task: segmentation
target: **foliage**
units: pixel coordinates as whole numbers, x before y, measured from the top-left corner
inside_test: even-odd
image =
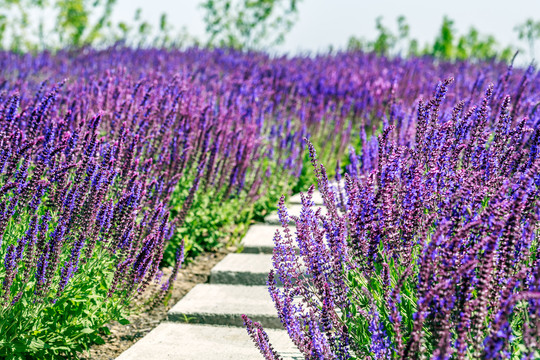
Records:
[[[63,30],[58,32],[59,38],[59,43],[78,48],[79,47],[92,44],[100,35],[105,26],[110,20],[113,8],[117,0],[107,0],[102,5],[98,0],[93,2],[81,0],[58,0],[55,5],[59,12],[57,18],[56,27]],[[92,12],[96,10],[99,6],[103,7],[102,14],[95,24],[91,24],[89,19]]]
[[[205,11],[204,21],[209,38],[207,44],[213,46],[240,48],[260,48],[282,43],[286,34],[292,28],[298,12],[298,0],[241,0],[237,1],[227,0],[205,0],[200,6]]]
[[[483,38],[475,28],[471,28],[467,34],[459,37],[458,43],[455,48],[455,58],[459,60],[476,59],[480,59],[499,58],[507,61],[512,58],[514,52],[511,47],[507,47],[502,50],[500,55],[497,50],[497,43],[494,37],[490,35]]]
[[[16,51],[35,50],[47,48],[68,47],[80,47],[95,44],[104,34],[104,30],[109,26],[112,13],[116,0],[54,0],[53,4],[48,1],[34,0],[11,0],[0,2],[0,7],[6,10],[10,15],[3,18],[2,27],[4,31],[0,31],[0,43],[4,47]],[[55,13],[55,23],[54,30],[48,31],[45,27],[44,19],[40,18],[37,28],[35,22],[28,20],[37,13],[49,13]],[[11,40],[6,42],[6,34]]]
[[[453,44],[454,40],[454,35],[455,31],[453,27],[454,22],[452,20],[445,16],[441,25],[440,32],[435,39],[432,50],[431,55],[437,58],[448,59],[452,59],[454,55],[453,52],[454,48]]]
[[[2,174],[0,231],[2,235],[0,253],[3,263],[0,273],[2,288],[0,351],[1,356],[47,358],[65,356],[73,357],[93,342],[100,341],[99,331],[105,331],[104,324],[114,320],[123,320],[129,300],[146,289],[154,279],[167,241],[173,228],[169,220],[165,194],[152,194],[149,185],[139,179],[135,171],[129,171],[134,149],[122,143],[126,130],[103,136],[98,135],[102,114],[95,115],[85,124],[78,121],[76,103],[57,121],[56,103],[62,82],[43,95],[38,93],[34,104],[15,92],[3,102],[1,138]],[[161,298],[170,288],[176,272],[163,286]],[[177,267],[181,264],[182,248],[177,251]],[[158,170],[147,168],[149,174],[159,174]]]
[[[397,19],[397,34],[394,34],[391,29],[390,29],[383,24],[383,16],[378,16],[375,21],[375,25],[377,32],[377,36],[375,40],[371,42],[367,42],[353,37],[349,38],[348,47],[349,50],[357,50],[372,51],[380,56],[389,56],[394,52],[401,50],[399,45],[403,42],[407,40],[409,36],[410,26],[408,25],[404,16],[399,16]]]
[[[530,54],[531,58],[534,58],[535,54],[535,44],[538,39],[540,39],[540,21],[534,21],[531,17],[523,23],[516,26],[515,29],[518,33],[518,36],[520,40],[524,39],[528,42]]]
[[[131,46],[180,47],[186,44],[197,44],[198,40],[189,36],[186,30],[182,29],[173,34],[174,29],[165,13],[160,16],[158,28],[154,29],[147,20],[143,19],[141,9],[136,9],[131,22],[122,21],[114,23],[111,16],[118,0],[55,0],[47,1],[25,0],[0,1],[0,6],[7,14],[0,14],[0,48],[22,53],[27,51],[34,52],[46,50],[77,49],[88,47],[103,48],[119,42]],[[49,26],[42,15],[37,22],[28,20],[44,14],[51,17],[54,21],[53,27]]]
[[[431,44],[426,44],[422,50],[417,40],[409,37],[410,28],[406,21],[405,17],[401,16],[397,20],[397,34],[393,33],[391,29],[383,25],[381,16],[376,19],[377,38],[371,42],[351,37],[348,44],[348,50],[355,50],[372,51],[381,56],[392,56],[398,54],[404,56],[430,56],[436,59],[448,61],[462,60],[475,61],[483,61],[491,59],[496,59],[502,61],[509,61],[517,50],[509,46],[502,49],[493,36],[482,36],[475,27],[470,28],[468,33],[459,37],[454,26],[454,21],[444,16],[439,32]]]
[[[176,32],[165,13],[161,14],[158,29],[153,29],[149,22],[141,17],[141,9],[136,9],[132,22],[112,23],[112,13],[118,0],[2,0],[0,4],[5,13],[0,14],[0,48],[18,52],[94,46],[103,48],[119,42],[132,46],[178,47],[201,44],[200,40],[189,35],[185,28]],[[203,18],[208,39],[205,45],[211,47],[227,47],[239,49],[255,49],[268,48],[282,43],[298,18],[298,0],[205,0],[199,5],[204,14]],[[376,20],[377,38],[372,41],[351,37],[347,49],[374,52],[381,56],[400,55],[429,55],[442,60],[484,60],[495,58],[508,62],[516,51],[513,47],[501,48],[492,35],[482,37],[474,27],[466,34],[458,37],[451,19],[444,17],[439,33],[432,45],[427,45],[421,50],[418,40],[409,38],[410,27],[403,15],[397,18],[397,34],[385,26],[380,16]],[[534,43],[540,36],[538,23],[530,19],[515,27],[520,40],[528,40],[531,56],[534,56]],[[37,14],[54,14],[54,27],[48,29],[42,16],[38,21],[30,21]]]
[[[45,50],[56,50],[61,48],[104,47],[120,42],[134,46],[180,47],[186,44],[196,44],[200,41],[189,36],[185,29],[173,34],[174,29],[165,13],[161,14],[158,28],[154,30],[147,20],[142,19],[141,9],[136,9],[132,23],[123,22],[113,23],[112,16],[117,0],[5,0],[0,2],[0,7],[7,12],[0,15],[0,44],[2,48],[18,52]],[[293,26],[298,14],[298,0],[206,0],[200,5],[204,12],[204,20],[209,38],[206,46],[221,46],[237,48],[260,48],[282,43],[285,36]],[[38,22],[29,20],[36,14],[51,14],[54,18],[54,28],[49,28],[42,16]]]
[[[124,301],[125,294],[115,293],[109,297],[109,290],[113,280],[114,261],[103,253],[80,265],[80,271],[76,273],[59,297],[54,288],[42,295],[42,299],[37,299],[32,290],[36,287],[36,282],[33,278],[26,284],[20,276],[14,280],[17,296],[21,296],[19,301],[8,299],[12,304],[4,305],[0,311],[2,338],[0,342],[0,357],[5,358],[23,358],[30,356],[44,359],[66,357],[77,357],[77,353],[86,348],[89,343],[103,343],[101,336],[108,333],[107,323],[114,319],[127,324],[125,317],[128,313]],[[63,263],[67,258],[59,262]]]
[[[447,17],[444,17],[439,34],[435,40],[433,47],[429,54],[436,58],[447,60],[475,60],[498,59],[505,61],[509,61],[515,52],[510,46],[499,50],[499,46],[493,35],[483,36],[473,27],[470,28],[468,33],[459,37],[456,42],[455,36],[456,31],[453,27],[454,22]]]
[[[193,258],[205,251],[212,251],[224,245],[229,237],[235,233],[236,228],[242,229],[249,218],[245,205],[252,203],[245,198],[245,194],[240,198],[233,198],[227,201],[218,201],[223,195],[210,188],[205,188],[204,191],[198,192],[194,195],[193,203],[190,209],[185,216],[185,220],[182,227],[178,228],[170,244],[178,244],[185,242],[186,257]],[[171,213],[173,217],[177,217],[181,213],[185,202],[183,200],[189,196],[189,193],[179,194],[177,191],[183,187],[178,187],[171,200]],[[163,260],[165,264],[173,264],[175,255],[174,246],[169,246],[166,250]]]

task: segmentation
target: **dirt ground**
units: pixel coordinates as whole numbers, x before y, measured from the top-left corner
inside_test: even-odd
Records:
[[[166,319],[167,311],[173,306],[197,284],[207,282],[210,274],[210,270],[223,258],[229,253],[236,251],[235,247],[221,248],[216,252],[202,254],[191,262],[183,265],[174,284],[171,297],[166,304],[161,304],[150,311],[128,317],[130,324],[124,325],[114,322],[107,326],[112,334],[104,336],[105,344],[92,346],[88,351],[81,355],[81,359],[90,360],[105,360],[114,359],[158,325],[158,324]],[[163,278],[170,274],[171,269],[163,269]],[[135,302],[135,305],[144,301],[144,298]]]

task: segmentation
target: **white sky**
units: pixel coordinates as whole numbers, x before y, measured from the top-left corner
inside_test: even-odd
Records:
[[[404,15],[409,23],[411,37],[419,40],[420,44],[432,42],[438,32],[443,16],[447,15],[452,19],[459,34],[463,34],[473,25],[483,34],[493,34],[502,45],[514,44],[528,51],[527,44],[518,40],[514,27],[531,17],[540,21],[540,0],[412,0],[301,0],[299,7],[299,20],[286,38],[286,42],[275,50],[293,53],[300,51],[326,51],[331,44],[336,48],[344,47],[351,35],[372,40],[375,36],[375,18],[382,15],[386,26],[396,30],[396,18],[400,15]],[[131,22],[136,8],[141,8],[143,18],[156,26],[161,13],[167,13],[169,21],[178,29],[185,26],[189,33],[199,38],[204,38],[203,12],[199,8],[200,0],[118,0],[113,19]],[[540,42],[537,42],[536,58],[540,59]]]

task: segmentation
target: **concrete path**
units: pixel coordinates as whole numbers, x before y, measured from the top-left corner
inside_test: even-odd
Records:
[[[267,275],[272,267],[273,236],[280,227],[277,214],[269,214],[264,223],[251,226],[241,243],[242,253],[229,254],[211,270],[209,284],[198,284],[168,312],[167,320],[118,357],[117,360],[203,359],[208,360],[224,360],[263,359],[261,355],[243,327],[242,314],[248,315],[252,320],[260,322],[266,329],[271,342],[284,359],[290,360],[303,358],[290,340],[279,320],[266,286]],[[300,196],[293,196],[288,207],[290,214],[298,215],[300,211]],[[314,199],[318,206],[322,204],[320,193],[316,193]]]
[[[243,327],[236,327],[201,325],[196,325],[177,323],[165,322],[162,323],[120,356],[117,360],[207,360],[250,360],[263,358]],[[274,347],[285,360],[298,360],[303,359],[292,343],[284,330],[276,330],[268,329],[267,333]]]

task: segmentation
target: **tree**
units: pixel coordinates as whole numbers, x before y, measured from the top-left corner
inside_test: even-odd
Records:
[[[524,39],[528,42],[531,58],[534,58],[535,54],[535,43],[540,37],[540,21],[535,21],[529,17],[524,23],[519,25],[514,28],[518,32],[518,36],[520,40],[524,40]]]
[[[433,43],[427,44],[421,49],[418,41],[409,37],[410,28],[404,16],[398,16],[397,21],[397,33],[394,33],[382,23],[382,17],[376,18],[376,29],[378,33],[374,41],[368,41],[354,37],[349,38],[348,49],[353,50],[373,51],[379,55],[389,56],[399,54],[405,56],[419,56],[426,55],[445,61],[465,60],[476,61],[493,60],[510,61],[516,49],[508,47],[502,49],[492,35],[481,35],[477,29],[472,27],[467,34],[457,37],[453,21],[449,17],[444,17],[438,34]]]
[[[4,48],[8,48],[15,51],[23,51],[62,47],[79,47],[93,44],[103,36],[103,30],[110,25],[110,19],[113,8],[117,0],[57,0],[53,1],[41,0],[0,0],[0,9],[10,16],[0,14],[0,45]],[[44,27],[43,20],[29,22],[30,14],[39,12],[43,13],[48,12],[55,13],[55,28],[48,32]],[[91,21],[93,14],[100,14],[95,21]],[[9,31],[9,40],[5,39]]]
[[[442,23],[439,34],[436,38],[433,47],[432,55],[437,58],[448,59],[452,59],[454,55],[454,47],[453,43],[455,30],[453,26],[454,26],[454,21],[449,18],[445,16]]]
[[[286,34],[290,31],[298,15],[298,0],[206,0],[200,5],[204,12],[204,20],[209,38],[207,44],[211,46],[221,46],[237,48],[264,48],[282,43]]]
[[[141,9],[135,10],[134,18],[129,24],[125,22],[112,23],[112,13],[118,0],[0,0],[0,45],[0,49],[8,49],[16,52],[37,51],[45,49],[54,50],[61,48],[78,48],[86,46],[108,46],[118,42],[134,46],[176,46],[188,41],[195,43],[196,39],[189,38],[184,28],[175,36],[171,35],[172,28],[165,13],[160,16],[158,31],[153,31],[152,26],[141,17]],[[53,14],[54,25],[53,29],[46,29],[42,21],[33,19],[28,20],[37,13]]]
[[[459,60],[480,60],[497,59],[508,62],[512,57],[515,51],[509,46],[501,50],[500,51],[496,39],[491,35],[484,36],[480,34],[476,28],[471,27],[468,33],[459,37],[455,51],[455,57]]]
[[[91,45],[102,36],[102,31],[108,23],[112,13],[113,8],[117,0],[57,0],[55,6],[58,10],[57,23],[58,28],[63,30],[58,32],[61,44],[76,48],[87,45]],[[95,23],[90,23],[90,15],[97,10],[101,10],[101,15]]]
[[[373,51],[379,55],[384,56],[388,56],[391,49],[393,49],[396,43],[397,38],[387,27],[383,25],[382,21],[382,17],[378,16],[376,20],[376,30],[378,31],[378,35],[376,39],[372,44]]]
[[[399,16],[397,19],[397,34],[394,34],[391,29],[390,29],[383,24],[383,18],[380,16],[376,18],[375,28],[377,32],[377,36],[374,41],[368,41],[352,36],[349,38],[347,46],[348,50],[357,50],[372,51],[381,56],[387,56],[396,51],[400,52],[402,50],[399,45],[409,37],[409,32],[410,28],[404,16]]]

